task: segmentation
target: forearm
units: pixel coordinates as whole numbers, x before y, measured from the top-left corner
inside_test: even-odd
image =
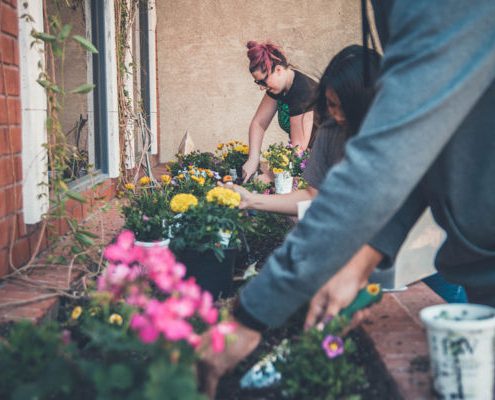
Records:
[[[307,188],[286,194],[267,195],[255,193],[252,194],[250,199],[247,202],[247,208],[250,209],[293,215],[297,215],[297,203],[300,201],[311,200],[314,196]]]
[[[265,130],[260,124],[255,121],[252,121],[249,128],[249,158],[253,160],[258,160],[259,162],[261,149],[265,132]]]
[[[291,118],[290,123],[290,134],[291,144],[299,147],[304,150],[306,149],[310,141],[313,124],[313,112],[311,111],[302,115]]]
[[[348,269],[348,273],[352,275],[353,278],[358,280],[359,283],[363,286],[368,280],[371,274],[380,263],[383,259],[383,255],[372,247],[368,245],[363,245],[355,254],[348,263],[346,267]]]

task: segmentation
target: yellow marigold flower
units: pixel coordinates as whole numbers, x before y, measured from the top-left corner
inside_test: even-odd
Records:
[[[224,146],[224,145],[225,144],[221,143],[217,145],[217,149],[220,150],[222,150]]]
[[[173,212],[178,213],[182,213],[187,211],[191,206],[195,206],[198,204],[198,200],[195,196],[191,194],[182,193],[176,195],[171,199],[170,203],[170,207]]]
[[[76,306],[73,310],[71,314],[71,319],[76,320],[80,317],[83,311],[82,307],[80,306]]]
[[[147,176],[144,176],[139,179],[139,184],[145,186],[143,185],[147,185],[150,184],[151,180],[151,178]]]
[[[199,179],[198,177],[198,181],[199,185],[203,186],[205,183],[205,179],[204,177],[200,177]]]
[[[369,294],[373,295],[377,295],[380,291],[380,285],[378,284],[370,284],[368,285],[367,286],[367,290]]]
[[[161,176],[161,180],[164,185],[168,185],[171,181],[171,179],[170,175],[164,175],[166,174],[162,175]]]
[[[184,174],[180,174],[176,177],[181,180],[184,179]]]
[[[135,185],[131,183],[127,183],[124,185],[125,189],[129,190],[133,190],[135,189]]]
[[[223,182],[225,183],[232,182],[233,180],[232,176],[228,175],[225,175],[222,179]]]
[[[192,174],[191,178],[193,181],[198,182],[199,182],[199,178],[197,176],[193,175]]]
[[[205,199],[209,202],[214,202],[220,205],[226,206],[232,208],[238,207],[240,203],[241,199],[240,194],[229,189],[222,187],[215,187],[208,192]]]
[[[112,313],[114,314],[111,314],[108,320],[109,323],[115,325],[119,325],[120,327],[123,323],[123,320],[122,316],[116,313]]]
[[[212,178],[214,174],[213,173],[211,170],[207,169],[206,172],[207,176],[211,178],[211,176]]]
[[[276,174],[283,173],[284,171],[283,169],[279,168],[273,168],[273,173]]]
[[[283,154],[281,157],[282,161],[282,163],[281,161],[282,166],[287,166],[289,164],[289,160],[287,156]]]

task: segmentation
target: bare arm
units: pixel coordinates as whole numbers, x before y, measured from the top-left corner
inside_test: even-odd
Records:
[[[249,157],[243,168],[243,175],[244,181],[247,181],[257,170],[260,158],[260,153],[263,140],[264,134],[277,110],[277,101],[265,94],[261,101],[249,127]]]
[[[312,110],[303,114],[298,115],[290,118],[290,137],[292,145],[297,145],[305,150],[309,143],[311,136],[314,114]]]
[[[311,187],[286,194],[272,195],[268,195],[253,193],[238,185],[234,185],[234,190],[241,194],[242,199],[241,208],[253,209],[263,211],[275,212],[284,214],[297,215],[297,204],[299,201],[310,200],[314,198],[318,194],[318,190],[312,187]]]

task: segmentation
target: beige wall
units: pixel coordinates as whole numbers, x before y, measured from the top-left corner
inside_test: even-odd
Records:
[[[197,148],[203,150],[213,150],[217,143],[231,139],[241,140],[247,143],[249,124],[263,94],[257,87],[249,73],[245,45],[248,40],[271,40],[284,48],[291,63],[318,77],[323,71],[331,57],[343,47],[351,43],[361,43],[359,2],[355,0],[281,0],[270,2],[247,0],[158,0],[157,7],[158,87],[160,102],[160,159],[165,162],[173,157],[183,134],[188,129]],[[275,118],[265,135],[265,144],[288,139],[281,130]]]

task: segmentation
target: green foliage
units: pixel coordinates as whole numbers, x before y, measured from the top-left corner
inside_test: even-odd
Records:
[[[206,397],[197,393],[196,383],[190,370],[182,365],[168,363],[164,360],[158,360],[150,366],[149,370],[150,378],[145,388],[145,399],[150,400],[164,400],[163,394],[167,393],[166,400],[206,400]]]
[[[132,309],[122,305],[113,305],[101,298],[81,307],[81,313],[70,312],[66,323],[53,322],[37,326],[25,321],[14,325],[7,338],[0,343],[0,398],[7,400],[63,400],[67,399],[80,400],[94,399],[99,400],[153,400],[163,399],[200,400],[205,399],[197,393],[193,368],[194,354],[189,346],[183,345],[174,348],[175,355],[166,343],[160,340],[153,344],[143,344],[128,327]],[[110,324],[110,317],[116,313],[122,317],[122,324]]]
[[[327,335],[340,336],[348,320],[344,318],[335,318],[322,329],[312,328],[290,342],[288,346],[289,350],[285,356],[285,360],[276,362],[276,367],[283,375],[281,391],[290,399],[311,399],[332,400],[348,398],[359,399],[358,393],[362,392],[367,386],[367,382],[364,369],[356,363],[356,354],[357,348],[354,342],[349,338],[343,339],[344,353],[331,359],[322,347],[322,343]]]
[[[246,183],[241,185],[242,186],[251,192],[260,193],[264,193],[269,190],[274,186],[270,183],[265,183],[258,179],[252,179],[247,182]]]
[[[282,143],[271,144],[263,154],[264,158],[268,161],[271,170],[287,171],[293,176],[301,176],[309,155],[309,151],[301,151],[298,146],[286,145]]]
[[[135,191],[131,190],[126,191],[129,199],[129,203],[121,209],[125,218],[124,228],[131,230],[139,241],[151,241],[162,240],[168,237],[168,231],[167,224],[170,220],[172,215],[169,209],[169,205],[170,192],[165,189],[158,187],[154,188],[149,187],[145,188],[139,188]]]
[[[241,248],[241,242],[239,232],[243,228],[242,219],[243,213],[237,208],[232,208],[220,206],[202,200],[198,206],[190,207],[188,211],[177,216],[171,226],[171,238],[170,248],[175,252],[179,253],[187,249],[193,249],[199,252],[204,252],[209,250],[213,251],[219,260],[224,260],[224,248]],[[231,236],[227,246],[223,245],[220,231],[226,231],[230,232]]]
[[[222,143],[217,146],[217,151],[218,155],[221,160],[221,164],[219,170],[222,174],[228,174],[230,169],[236,169],[238,175],[240,175],[242,167],[247,160],[249,155],[249,147],[241,142],[237,141],[230,141],[226,143]]]
[[[202,168],[211,170],[216,171],[221,161],[213,153],[209,152],[203,152],[196,150],[190,153],[186,154],[176,154],[177,161],[169,163],[169,168],[172,176],[178,175],[182,170],[187,169],[188,166],[193,166],[197,168]]]

